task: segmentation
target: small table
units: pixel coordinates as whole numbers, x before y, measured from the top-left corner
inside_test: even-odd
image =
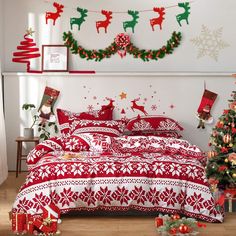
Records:
[[[34,142],[35,146],[38,144],[39,144],[39,137],[28,138],[22,137],[17,137],[15,141],[17,142],[17,154],[16,171],[16,177],[18,177],[18,173],[21,173],[21,162],[22,160],[26,160],[27,155],[22,153],[22,143],[24,142],[28,143],[26,142]]]

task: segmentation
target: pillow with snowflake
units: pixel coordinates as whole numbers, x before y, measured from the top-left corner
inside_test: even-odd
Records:
[[[59,127],[61,134],[65,134],[65,135],[70,133],[70,126],[73,121],[78,119],[97,120],[112,120],[113,114],[113,109],[108,109],[94,110],[86,112],[80,112],[78,113],[65,110],[58,108],[57,111],[57,115],[59,126]]]
[[[155,142],[155,145],[151,142],[154,141],[148,138],[150,137],[146,136],[125,136],[121,137],[118,137],[112,138],[111,143],[111,149],[113,152],[120,153],[136,153],[149,152],[153,152],[155,148],[155,152],[159,152],[162,151],[162,147],[161,143],[160,143],[159,147],[157,142]]]
[[[71,131],[71,135],[77,135],[83,133],[93,133],[102,134],[113,137],[117,137],[122,135],[125,127],[124,123],[120,121],[110,120],[92,120],[81,119],[77,120],[74,120],[71,125],[70,127]]]
[[[111,141],[111,137],[103,134],[93,133],[81,133],[83,134],[78,134],[75,136],[73,137],[78,137],[84,140],[89,147],[89,151],[94,152],[101,152],[103,153],[110,152]]]
[[[183,128],[178,122],[171,118],[164,116],[142,116],[144,117],[139,116],[130,120],[129,121],[126,127],[126,129],[132,132],[150,132],[159,131],[164,132],[181,131],[184,129]]]

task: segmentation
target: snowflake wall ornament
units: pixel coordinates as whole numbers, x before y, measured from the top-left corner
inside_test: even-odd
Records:
[[[223,29],[222,27],[215,30],[210,30],[210,29],[203,25],[202,26],[201,34],[198,36],[190,40],[198,49],[198,55],[197,57],[198,59],[205,56],[209,56],[210,57],[216,61],[218,60],[219,52],[223,49],[229,46],[229,44],[222,40],[222,33]]]

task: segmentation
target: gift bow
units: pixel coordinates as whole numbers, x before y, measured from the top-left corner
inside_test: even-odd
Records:
[[[122,59],[126,54],[126,48],[130,43],[130,39],[129,35],[122,33],[121,33],[117,35],[115,39],[115,42],[119,48],[118,53],[121,57]]]

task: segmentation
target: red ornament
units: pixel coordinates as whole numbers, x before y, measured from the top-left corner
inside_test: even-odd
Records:
[[[232,128],[232,133],[236,133],[236,128]]]
[[[229,110],[224,110],[223,114],[228,114],[229,112]]]
[[[223,165],[219,167],[218,170],[218,171],[222,172],[228,169],[228,167],[224,165]]]
[[[226,143],[230,143],[232,139],[231,135],[229,134],[227,134],[223,136],[223,142]]]
[[[176,235],[177,233],[177,228],[171,228],[169,231],[170,234],[172,235]]]
[[[217,122],[216,127],[220,129],[224,127],[224,126],[223,122]]]
[[[190,232],[190,229],[187,225],[181,224],[178,229],[179,229],[179,232],[183,234],[186,234]]]
[[[160,217],[156,217],[155,220],[155,226],[158,227],[162,226],[163,224],[163,218]]]
[[[228,148],[224,147],[222,147],[221,150],[222,153],[228,153]]]

